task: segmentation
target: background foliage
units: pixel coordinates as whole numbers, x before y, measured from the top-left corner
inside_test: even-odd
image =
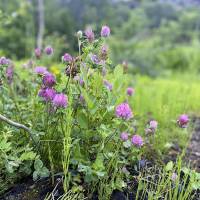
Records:
[[[145,73],[154,76],[161,74],[167,74],[172,70],[189,70],[199,72],[199,60],[200,46],[199,42],[200,36],[199,30],[200,26],[200,22],[199,1],[190,1],[190,4],[185,1],[134,1],[82,0],[44,0],[45,12],[45,30],[44,45],[49,44],[53,46],[59,47],[56,53],[60,56],[66,50],[70,52],[77,51],[76,41],[74,36],[75,32],[80,29],[84,30],[87,25],[91,25],[98,32],[103,24],[107,24],[111,27],[112,35],[110,42],[112,49],[113,59],[116,64],[125,60],[129,63],[133,72]],[[0,54],[8,56],[12,55],[13,58],[26,58],[32,55],[32,49],[36,46],[37,22],[37,6],[36,1],[28,0],[13,0],[11,4],[10,1],[3,0],[0,2],[1,18],[3,19],[0,25]]]

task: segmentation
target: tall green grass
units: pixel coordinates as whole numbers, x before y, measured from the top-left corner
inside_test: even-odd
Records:
[[[181,147],[185,147],[188,141],[190,134],[188,134],[188,129],[181,129],[177,126],[176,122],[179,115],[185,113],[189,115],[192,122],[193,116],[198,116],[200,113],[200,85],[198,81],[198,77],[188,76],[184,76],[184,78],[179,75],[166,79],[162,78],[152,79],[148,77],[142,76],[137,76],[135,80],[135,95],[131,101],[132,106],[135,114],[135,117],[141,119],[138,131],[142,134],[144,134],[144,127],[147,122],[146,118],[158,120],[159,126],[158,130],[156,134],[156,146],[159,151],[163,151],[173,143],[178,143]],[[193,132],[190,129],[189,132]]]

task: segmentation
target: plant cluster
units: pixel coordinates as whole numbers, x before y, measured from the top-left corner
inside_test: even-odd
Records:
[[[111,32],[109,26],[102,26],[99,39],[90,27],[84,33],[80,30],[77,34],[79,51],[78,56],[73,56],[66,52],[62,57],[62,72],[54,75],[50,70],[42,65],[42,58],[53,56],[54,50],[50,45],[43,50],[35,48],[35,60],[24,69],[27,74],[28,80],[21,80],[17,79],[19,75],[14,72],[13,64],[7,58],[0,57],[1,81],[1,97],[2,101],[0,110],[4,114],[0,116],[3,121],[0,125],[1,129],[0,139],[0,167],[5,168],[8,173],[20,172],[27,175],[33,173],[34,180],[51,175],[53,183],[56,176],[61,175],[65,192],[71,191],[80,192],[91,198],[93,193],[97,193],[100,199],[109,199],[115,189],[121,190],[128,187],[128,182],[136,176],[142,165],[144,166],[144,157],[149,151],[149,147],[154,148],[155,137],[159,123],[154,119],[149,119],[142,131],[135,116],[134,109],[131,105],[134,101],[135,89],[130,86],[131,78],[125,71],[121,65],[114,67],[109,57],[109,48],[107,44],[107,38]],[[184,114],[178,118],[177,125],[181,128],[186,128],[189,121],[188,116]],[[4,121],[13,127],[4,126]]]

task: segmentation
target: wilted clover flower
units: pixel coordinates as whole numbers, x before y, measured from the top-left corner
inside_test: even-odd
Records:
[[[47,71],[46,67],[41,66],[37,66],[36,68],[35,66],[34,72],[40,75],[42,75],[46,73],[47,73]]]
[[[116,107],[115,113],[118,118],[121,118],[127,120],[133,117],[133,114],[131,109],[128,103],[123,103],[119,105]]]
[[[183,115],[180,115],[177,121],[178,125],[182,128],[186,128],[189,121],[189,117],[185,114],[181,114]]]
[[[134,93],[134,89],[130,87],[128,87],[127,90],[127,94],[128,96],[132,96]]]
[[[101,37],[108,37],[110,34],[110,28],[107,26],[103,26],[101,30]]]
[[[106,80],[104,80],[104,84],[106,88],[110,91],[112,91],[113,87],[113,85]]]
[[[82,38],[83,34],[81,30],[80,29],[77,33],[77,37],[80,38]]]
[[[9,59],[8,59],[5,57],[0,57],[0,65],[8,65],[9,63]]]
[[[136,146],[136,147],[140,147],[143,146],[144,142],[143,144],[143,140],[141,136],[139,135],[133,135],[131,139],[132,144]]]
[[[120,136],[121,140],[123,141],[127,141],[128,139],[128,133],[124,132],[122,132]]]
[[[52,55],[53,53],[53,48],[51,46],[47,46],[45,49],[45,53],[48,55]]]
[[[53,105],[57,108],[63,108],[67,107],[68,101],[68,99],[66,95],[62,93],[58,94],[56,94],[53,100]]]
[[[92,29],[91,28],[87,28],[85,31],[85,34],[89,42],[92,42],[94,39],[94,33]]]
[[[123,61],[122,64],[123,70],[125,74],[128,70],[128,62],[127,61]]]
[[[11,84],[13,79],[13,66],[8,66],[6,70],[6,77],[8,81],[9,84]]]
[[[45,73],[43,77],[43,83],[45,87],[52,87],[56,82],[55,76],[52,74],[48,72],[49,73]]]
[[[37,59],[38,57],[38,60],[41,56],[41,49],[40,48],[36,48],[35,51],[35,55]]]
[[[66,53],[62,56],[62,60],[65,62],[72,62],[73,59],[71,55],[67,53]]]

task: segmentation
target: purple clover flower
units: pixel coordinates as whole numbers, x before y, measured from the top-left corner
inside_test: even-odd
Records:
[[[57,108],[66,108],[68,103],[68,99],[66,95],[62,93],[58,94],[56,94],[53,100],[53,105]]]
[[[44,97],[45,101],[52,101],[54,98],[56,94],[56,91],[52,88],[47,88],[45,89],[45,93]]]
[[[154,134],[157,128],[158,124],[158,122],[154,120],[151,120],[149,123],[148,127],[149,128],[145,129],[146,134]]]
[[[49,73],[45,73],[43,77],[43,83],[45,87],[52,87],[56,82],[55,76],[52,74],[48,72]]]
[[[42,66],[37,66],[36,68],[35,66],[34,72],[40,75],[42,75],[46,73],[47,73],[47,68]]]
[[[38,92],[38,96],[44,98],[45,96],[45,88],[41,88]]]
[[[48,55],[52,55],[53,53],[53,48],[51,46],[47,46],[45,49],[45,53]]]
[[[52,88],[41,88],[38,93],[38,96],[43,98],[43,100],[47,102],[51,102],[54,98],[56,94],[56,91]]]
[[[81,103],[84,103],[85,101],[85,99],[83,95],[81,93],[79,99]]]
[[[41,54],[41,49],[40,48],[36,48],[35,51],[35,55],[38,60],[40,58],[42,53]]]
[[[11,84],[13,80],[13,66],[8,66],[6,70],[6,77],[7,79],[9,84]]]
[[[109,37],[110,33],[110,28],[107,26],[103,26],[101,30],[101,37]]]
[[[89,42],[95,41],[94,40],[95,36],[94,38],[94,33],[92,29],[91,28],[87,28],[85,31],[85,34]]]
[[[113,85],[106,80],[104,80],[104,84],[106,88],[110,91],[112,91],[113,87]]]
[[[100,61],[97,55],[93,54],[94,55],[90,55],[92,56],[90,57],[93,63],[98,64],[100,63]]]
[[[0,65],[8,65],[9,63],[9,59],[8,59],[5,57],[0,57]]]
[[[178,120],[177,121],[178,125],[182,128],[186,128],[189,121],[189,117],[185,114],[181,114],[183,115],[180,115]]]
[[[133,114],[131,109],[128,103],[122,103],[116,107],[115,113],[118,118],[122,118],[123,119],[128,120],[133,117]]]
[[[101,55],[101,59],[105,61],[107,59],[108,51],[108,46],[107,45],[103,45],[101,48],[101,53],[100,51]]]
[[[73,58],[70,54],[66,53],[62,56],[62,60],[65,62],[72,62]]]
[[[123,141],[127,141],[128,139],[128,133],[124,132],[122,132],[120,136],[121,140]]]
[[[132,144],[137,147],[139,147],[143,146],[144,143],[142,137],[139,135],[133,135],[131,139]]]
[[[108,46],[107,45],[103,45],[101,48],[101,53],[105,55],[107,55],[108,51]]]
[[[132,96],[133,95],[135,91],[134,88],[128,87],[127,90],[127,94],[128,96]]]
[[[82,87],[84,85],[84,81],[81,77],[79,80],[79,83]]]
[[[74,81],[79,81],[80,79],[79,75],[77,75],[74,77]]]
[[[149,128],[155,130],[157,129],[158,123],[157,121],[153,120],[151,120],[149,124]]]

